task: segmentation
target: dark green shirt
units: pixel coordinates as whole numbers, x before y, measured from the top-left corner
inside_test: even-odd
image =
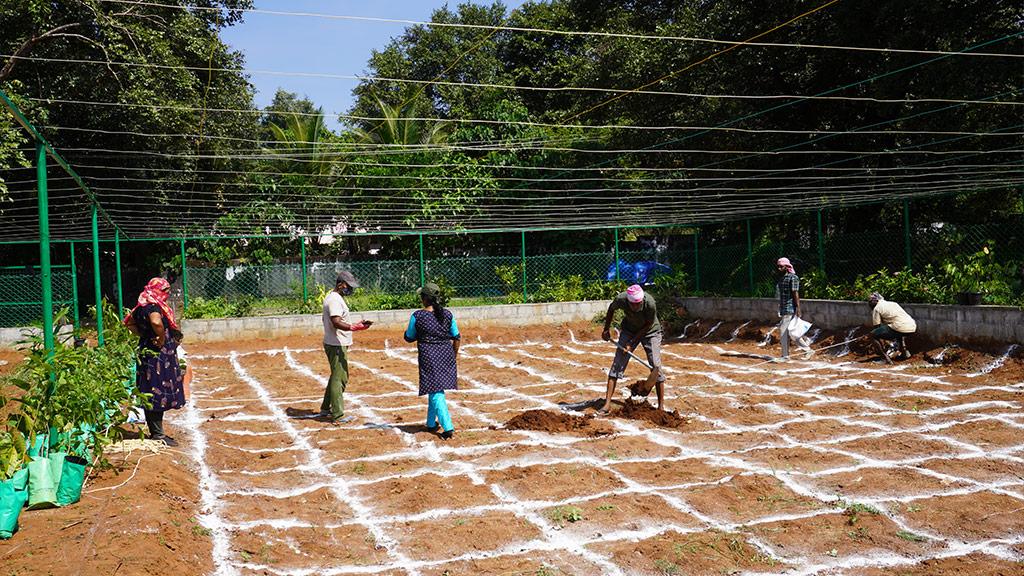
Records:
[[[638,331],[645,326],[648,322],[652,322],[651,326],[644,336],[651,336],[661,331],[661,326],[657,317],[655,300],[650,294],[645,293],[641,308],[634,312],[631,308],[625,292],[618,295],[609,306],[609,314],[614,315],[615,310],[624,310],[624,315],[621,325],[621,330],[637,335]]]

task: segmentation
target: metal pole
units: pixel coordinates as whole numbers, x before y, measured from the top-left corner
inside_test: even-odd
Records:
[[[700,264],[699,251],[699,245],[700,227],[696,228],[693,236],[694,238],[694,258],[695,290],[699,292],[701,289]]]
[[[100,270],[100,254],[98,226],[98,207],[94,203],[92,206],[92,231],[94,285],[96,305],[96,316],[97,338],[98,346],[102,347],[105,341],[103,323],[103,303]]]
[[[752,260],[753,260],[752,242],[751,223],[749,218],[746,221],[747,245],[747,259],[748,269],[749,291],[752,296],[754,293],[754,277]]]
[[[304,237],[300,236],[301,257],[302,277],[302,294],[304,302],[308,301],[308,287],[307,264],[306,246]]]
[[[426,283],[425,276],[425,270],[424,247],[424,239],[423,234],[419,234],[418,237],[419,261],[419,265],[420,285],[422,286]]]
[[[183,307],[183,313],[187,312],[188,304],[187,272],[186,259],[185,239],[181,237],[180,242],[182,281]]]
[[[115,252],[115,266],[116,278],[117,300],[117,311],[119,317],[124,309],[123,300],[123,290],[121,268],[120,241],[120,233],[119,229],[115,229],[115,240],[114,244]]]
[[[521,231],[521,259],[522,271],[523,303],[527,302],[527,280],[526,257],[526,231]]]
[[[47,351],[52,354],[54,347],[53,314],[52,274],[50,258],[50,237],[48,221],[48,193],[46,149],[41,143],[37,142],[36,147],[38,198],[39,235],[40,251],[42,318],[44,345]]]
[[[73,317],[74,327],[77,331],[80,327],[79,298],[77,276],[77,269],[75,257],[75,242],[70,242],[70,259],[72,287],[73,313]]]
[[[620,250],[619,241],[619,228],[615,226],[614,231],[614,250],[615,272],[615,280],[620,281],[620,269],[619,267],[620,255],[619,248]]]
[[[824,274],[825,272],[825,258],[824,247],[823,224],[823,215],[822,210],[818,210],[816,214],[817,220],[817,245],[819,270]]]
[[[910,270],[912,269],[912,260],[911,237],[910,224],[909,201],[904,198],[903,203],[904,235],[906,269]]]

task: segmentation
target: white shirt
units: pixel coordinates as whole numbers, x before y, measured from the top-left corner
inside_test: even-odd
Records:
[[[886,324],[894,331],[906,334],[916,333],[916,323],[910,315],[897,303],[883,300],[877,303],[872,312],[872,321],[874,325]]]
[[[338,329],[334,325],[331,319],[332,316],[339,316],[343,322],[350,323],[349,316],[349,308],[343,297],[335,290],[331,290],[324,299],[322,320],[324,329],[324,344],[338,346],[351,346],[353,342],[352,336],[352,332]]]

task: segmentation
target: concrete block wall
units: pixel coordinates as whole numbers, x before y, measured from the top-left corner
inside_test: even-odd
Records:
[[[453,309],[461,329],[487,326],[508,326],[538,324],[556,324],[591,319],[597,314],[606,310],[610,301],[588,301],[584,302],[551,303],[460,307]],[[185,320],[182,327],[189,341],[213,342],[256,337],[267,338],[310,335],[322,333],[321,315],[303,315],[216,319]],[[352,312],[353,320],[372,320],[378,328],[406,328],[413,309]]]
[[[1015,343],[1024,344],[1024,310],[1010,307],[980,306],[975,307],[908,304],[903,307],[917,320],[919,335],[934,343],[961,342],[988,345]],[[608,301],[573,302],[464,307],[454,308],[460,327],[465,328],[505,325],[556,324],[590,319],[607,309]],[[321,315],[305,315],[215,319],[185,320],[183,328],[189,341],[221,341],[259,337],[270,338],[317,334],[322,330]],[[686,298],[686,305],[691,316],[711,319],[745,321],[751,320],[774,321],[777,317],[777,300],[770,298]],[[824,300],[803,300],[801,309],[806,319],[822,329],[840,329],[870,323],[870,312],[866,303]],[[381,328],[405,328],[412,310],[384,310],[380,311],[353,312],[353,318],[372,320]],[[22,338],[23,328],[0,328],[0,346],[9,347]]]
[[[990,306],[955,306],[900,303],[917,322],[919,335],[934,343],[955,342],[967,342],[985,345],[994,344],[1024,343],[1024,310],[1012,307]],[[778,302],[773,298],[686,298],[686,305],[691,316],[713,319],[742,321],[753,320],[774,321],[777,317]],[[870,323],[870,310],[866,303],[828,300],[802,300],[802,311],[804,318],[820,328],[839,329]]]

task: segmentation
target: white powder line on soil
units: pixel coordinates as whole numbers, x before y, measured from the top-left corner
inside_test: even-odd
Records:
[[[332,494],[353,511],[360,522],[374,538],[378,546],[382,547],[401,565],[406,565],[410,560],[397,550],[397,542],[387,535],[374,520],[374,512],[350,493],[346,483],[337,481],[333,476],[326,472],[320,449],[310,442],[305,432],[300,432],[290,420],[287,414],[273,399],[271,395],[260,382],[248,374],[238,361],[238,356],[232,354],[230,361],[238,377],[250,386],[271,413],[277,417],[278,424],[288,435],[295,445],[305,450],[310,464],[329,480],[333,481],[330,487]],[[411,576],[418,575],[418,570],[406,569]],[[291,355],[286,353],[286,359],[291,360]]]
[[[1016,486],[1021,483],[1017,483],[1009,482],[1011,483],[998,484],[994,484],[986,485],[982,483],[976,483],[975,492],[963,492],[966,493],[973,493],[982,491],[990,489],[994,489],[998,490],[1002,493],[1001,487],[1010,486]],[[755,465],[753,470],[749,470],[749,473],[766,473],[770,474],[772,471],[765,469],[758,469]],[[549,465],[551,465],[568,461],[575,461],[574,459],[572,460],[561,459],[561,460],[556,459],[550,461]],[[995,403],[986,403],[977,403],[969,409],[972,409],[979,404],[983,405],[983,407],[988,407],[993,405]],[[643,490],[654,489],[651,487],[641,485],[637,485],[634,489],[641,489]],[[965,459],[965,457],[961,455],[955,456],[942,456],[941,458],[955,457],[959,459]],[[935,439],[946,442],[951,439],[943,437],[936,437]],[[1001,422],[1008,418],[1005,416],[993,416],[993,418],[1001,418]],[[883,464],[883,468],[890,463],[879,461],[874,461],[879,464]],[[944,427],[952,426],[959,423],[944,423]],[[934,497],[941,494],[932,494],[934,495],[920,496],[923,498]],[[779,411],[786,412],[791,412],[787,410],[780,407],[776,407]],[[651,431],[652,435],[664,436],[663,434],[659,434],[655,431]],[[696,457],[707,457],[707,455],[699,453]],[[909,561],[917,562],[921,559],[909,559]],[[892,433],[897,433],[904,432],[903,430],[896,430]],[[554,375],[548,375],[549,379],[557,379],[557,377],[551,378]],[[536,357],[533,359],[543,360],[543,357]],[[792,393],[792,390],[783,390],[787,393]],[[983,457],[986,455],[980,455],[978,456],[969,456],[972,457]],[[885,501],[884,499],[878,499],[879,503]],[[722,526],[729,527],[731,526],[727,524],[722,524]],[[795,444],[798,445],[801,445],[795,441],[790,440]],[[833,498],[829,495],[823,495],[827,498]],[[765,519],[759,519],[755,522],[760,522]],[[750,468],[751,466],[745,462],[743,463],[748,465],[746,467]],[[602,464],[602,462],[598,460],[597,464]],[[580,353],[586,354],[587,352],[580,351]],[[960,443],[966,446],[971,446],[964,443]],[[956,412],[958,410],[949,410],[952,412]],[[1005,551],[1003,552],[1009,554],[1009,551]],[[867,565],[876,565],[874,564],[868,563]],[[1005,404],[1011,404],[1012,407],[1012,403],[1002,403]],[[880,425],[872,423],[876,426],[880,426]],[[939,457],[936,457],[932,459],[939,459]],[[973,419],[972,421],[977,421],[977,419]],[[735,526],[741,526],[739,523]],[[943,409],[943,412],[938,413],[942,413],[947,409]],[[500,389],[494,389],[496,390],[501,391]],[[841,420],[841,417],[836,419]],[[504,361],[499,360],[500,363]],[[651,459],[657,461],[658,459]],[[661,460],[668,460],[666,459],[659,459]],[[549,401],[548,404],[552,404]],[[1006,415],[1011,417],[1012,415]],[[731,458],[727,459],[731,461]],[[558,505],[553,503],[552,505]],[[920,530],[916,531],[920,533]],[[449,560],[445,560],[446,563]],[[428,564],[424,564],[425,567]],[[573,337],[574,341],[576,339]],[[1022,426],[1018,424],[1017,426]],[[798,419],[795,421],[799,421]]]
[[[198,486],[201,508],[197,520],[205,528],[210,531],[212,542],[212,559],[214,567],[214,576],[234,576],[239,573],[230,563],[230,538],[229,529],[221,516],[221,503],[217,495],[221,492],[221,483],[207,462],[206,457],[208,446],[207,439],[202,429],[203,418],[191,403],[187,403],[184,409],[183,427],[187,430],[190,437],[190,455],[198,468]],[[193,385],[201,385],[203,381],[201,377],[196,377],[193,381]]]

